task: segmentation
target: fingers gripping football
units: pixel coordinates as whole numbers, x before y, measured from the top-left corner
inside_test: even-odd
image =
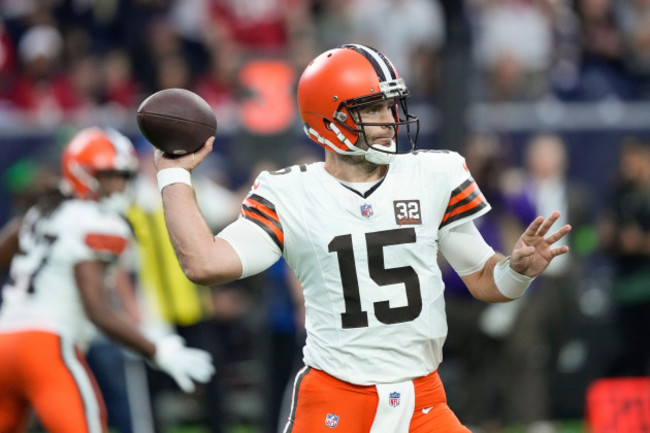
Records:
[[[183,168],[191,172],[210,154],[213,148],[214,137],[210,137],[199,150],[190,154],[176,157],[172,157],[158,149],[154,149],[154,165],[158,171],[167,168],[178,167]]]

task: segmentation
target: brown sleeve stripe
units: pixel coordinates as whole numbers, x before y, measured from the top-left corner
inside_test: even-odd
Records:
[[[487,206],[487,202],[477,185],[471,178],[466,181],[452,192],[452,196],[447,207],[446,212],[441,223],[440,228],[455,221],[465,218],[479,211]]]
[[[256,224],[264,230],[278,246],[283,251],[284,237],[283,230],[274,206],[271,202],[259,196],[253,194],[245,199],[242,208],[240,215],[244,218]]]

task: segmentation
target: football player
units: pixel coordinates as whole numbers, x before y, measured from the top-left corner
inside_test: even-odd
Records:
[[[173,160],[158,150],[155,160],[168,229],[183,270],[190,279],[205,284],[217,284],[261,272],[282,256],[298,276],[304,291],[307,339],[303,352],[305,366],[294,379],[293,406],[284,432],[303,433],[326,432],[335,427],[338,433],[468,432],[447,405],[444,388],[437,372],[447,331],[443,284],[436,260],[439,251],[462,278],[473,296],[485,302],[506,302],[518,298],[555,257],[569,250],[552,245],[571,230],[568,225],[549,233],[560,212],[538,217],[524,231],[508,257],[494,251],[483,239],[472,221],[491,209],[459,154],[449,151],[415,151],[419,121],[407,108],[408,89],[392,63],[381,53],[370,47],[351,43],[322,53],[305,68],[297,87],[298,106],[307,136],[326,149],[324,161],[260,174],[243,203],[239,218],[214,237],[198,211],[189,172],[213,149],[211,138],[198,153]]]
[[[0,234],[0,269],[11,263],[4,290],[0,316],[0,432],[20,432],[26,428],[30,406],[34,409],[41,424],[47,431],[66,433],[98,433],[107,431],[104,404],[82,355],[83,337],[92,323],[107,336],[134,350],[171,376],[185,392],[192,392],[195,386],[193,381],[206,382],[214,372],[209,353],[186,347],[178,336],[170,335],[155,341],[146,338],[126,316],[113,309],[105,296],[106,279],[118,271],[118,261],[129,246],[131,231],[122,215],[129,203],[127,186],[137,167],[135,152],[128,138],[112,129],[87,128],[76,134],[62,153],[62,194],[59,199],[38,203],[27,212],[20,223],[10,222]]]

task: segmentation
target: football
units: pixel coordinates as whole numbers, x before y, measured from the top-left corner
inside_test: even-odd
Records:
[[[170,155],[179,156],[195,152],[200,149],[208,138],[215,135],[217,128],[217,122],[215,114],[209,104],[197,94],[188,90],[179,88],[169,88],[157,92],[146,98],[140,105],[137,111],[137,120],[138,126],[144,137],[155,147]]]

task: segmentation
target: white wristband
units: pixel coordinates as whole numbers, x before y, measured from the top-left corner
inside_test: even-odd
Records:
[[[522,296],[534,279],[534,277],[530,277],[519,273],[513,270],[510,265],[510,256],[497,264],[494,269],[493,273],[495,282],[498,289],[503,295],[511,299],[516,299]]]
[[[158,171],[157,176],[158,185],[161,192],[166,186],[177,183],[182,183],[188,185],[192,188],[191,176],[190,172],[186,169],[177,167],[167,168]]]

